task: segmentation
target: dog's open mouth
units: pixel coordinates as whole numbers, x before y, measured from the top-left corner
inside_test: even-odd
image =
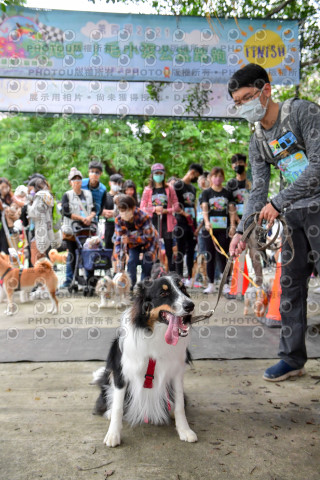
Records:
[[[188,335],[190,326],[185,323],[190,322],[190,315],[182,316],[177,316],[170,312],[163,310],[161,310],[159,314],[161,320],[168,325],[167,330],[165,334],[165,339],[168,344],[172,345],[176,345],[180,337],[185,337]]]

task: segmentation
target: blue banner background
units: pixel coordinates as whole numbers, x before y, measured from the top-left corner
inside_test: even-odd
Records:
[[[94,80],[115,81],[119,80],[148,82],[153,81],[173,82],[178,80],[193,84],[205,80],[214,84],[226,84],[231,75],[242,66],[251,62],[258,63],[267,69],[273,83],[287,85],[299,83],[299,55],[298,22],[285,20],[241,19],[223,19],[188,16],[184,17],[149,15],[128,15],[92,12],[46,11],[17,7],[14,11],[11,7],[0,17],[0,76],[15,78]]]

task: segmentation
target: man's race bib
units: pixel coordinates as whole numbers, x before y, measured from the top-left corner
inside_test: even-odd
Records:
[[[216,217],[211,217],[209,218],[210,224],[213,229],[226,229],[227,227],[227,217],[225,216],[218,216]]]
[[[288,156],[283,159],[279,160],[277,165],[285,179],[290,184],[297,180],[301,174],[306,168],[309,164],[308,159],[305,154],[302,150]]]
[[[244,211],[244,204],[236,204],[236,210],[237,214],[242,216]]]

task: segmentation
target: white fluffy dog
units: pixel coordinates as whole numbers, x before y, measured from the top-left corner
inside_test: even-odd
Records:
[[[99,307],[112,307],[114,306],[114,302],[111,298],[115,291],[115,287],[113,281],[110,277],[106,275],[106,276],[102,278],[97,282],[96,289],[96,294],[101,297],[100,298],[100,303]]]

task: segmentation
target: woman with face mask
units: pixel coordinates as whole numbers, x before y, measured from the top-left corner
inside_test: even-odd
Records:
[[[176,223],[175,217],[172,215],[179,210],[179,206],[177,197],[174,188],[166,183],[165,178],[165,169],[163,165],[159,163],[157,163],[151,166],[151,173],[148,186],[145,189],[142,196],[140,208],[151,216],[154,227],[156,228],[160,236],[164,241],[165,249],[168,262],[169,271],[174,271],[173,252],[173,230]]]
[[[222,272],[226,264],[226,258],[216,251],[211,237],[209,232],[211,228],[214,235],[224,250],[228,253],[229,245],[229,228],[235,227],[235,208],[234,201],[231,194],[223,185],[225,178],[223,169],[219,167],[214,167],[210,173],[209,178],[211,187],[204,191],[202,195],[202,209],[206,232],[204,235],[206,244],[207,266],[207,273],[209,281],[208,287],[203,292],[207,294],[215,292],[214,284],[216,263],[218,263]],[[229,286],[225,285],[224,293],[226,294]]]
[[[123,181],[123,177],[119,174],[114,174],[110,176],[109,183],[110,191],[106,194],[104,202],[102,206],[102,214],[105,219],[105,235],[104,239],[105,243],[105,248],[109,249],[113,249],[113,243],[112,239],[114,232],[114,224],[117,213],[114,202],[116,196],[122,192]]]
[[[131,279],[131,291],[137,280],[137,266],[142,255],[142,270],[141,281],[150,276],[152,267],[155,260],[159,239],[157,232],[153,226],[151,219],[148,215],[139,208],[135,206],[135,201],[133,197],[121,194],[117,196],[115,200],[119,214],[115,219],[114,252],[114,256],[118,265],[122,265],[125,252],[128,256],[127,270]]]

